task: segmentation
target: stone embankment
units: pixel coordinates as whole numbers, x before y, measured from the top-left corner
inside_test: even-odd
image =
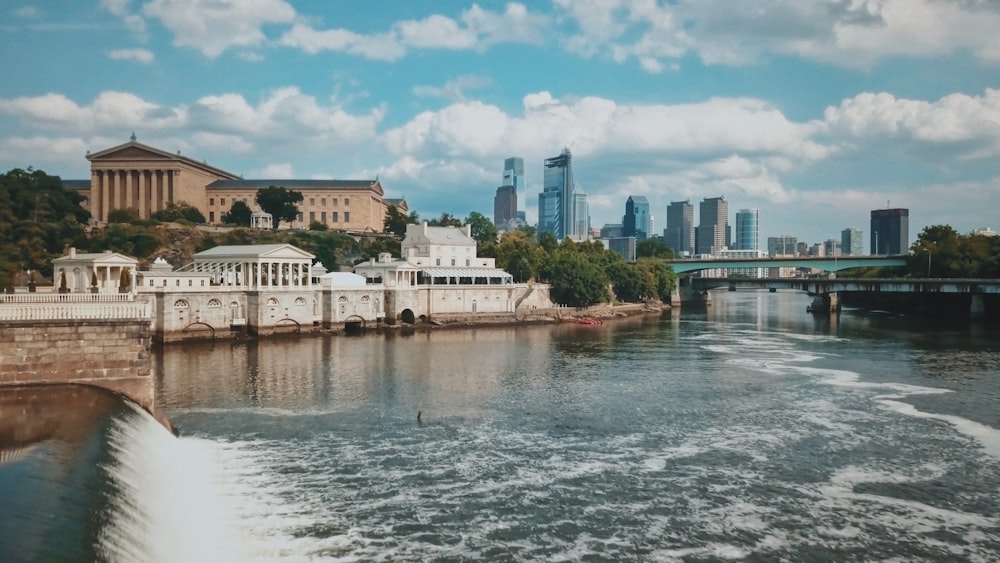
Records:
[[[514,316],[508,315],[460,314],[435,315],[431,321],[415,325],[394,325],[410,328],[461,328],[479,326],[513,326],[531,324],[548,324],[587,318],[607,320],[660,312],[671,309],[670,305],[659,302],[650,302],[646,303],[604,304],[581,308],[563,307],[520,309]]]

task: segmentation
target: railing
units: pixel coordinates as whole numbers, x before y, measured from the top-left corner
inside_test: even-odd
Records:
[[[149,319],[153,316],[151,302],[144,300],[137,300],[130,294],[117,295],[113,294],[99,294],[89,295],[81,294],[17,295],[3,294],[0,298],[0,321],[87,320],[122,320]]]

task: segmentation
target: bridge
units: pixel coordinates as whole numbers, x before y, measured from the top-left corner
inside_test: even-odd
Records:
[[[710,289],[725,288],[731,291],[741,288],[767,289],[773,292],[779,289],[787,289],[804,291],[815,297],[810,309],[814,311],[837,311],[840,307],[840,293],[861,294],[924,294],[930,296],[963,296],[971,318],[982,317],[985,311],[985,296],[994,301],[1000,300],[1000,279],[911,278],[829,278],[691,278],[686,289],[693,294],[705,295]]]
[[[668,260],[666,262],[673,270],[677,274],[712,269],[751,269],[774,268],[806,268],[832,272],[855,268],[888,267],[901,267],[907,265],[906,256],[891,256],[877,255],[875,256],[794,257],[729,258],[684,259]]]

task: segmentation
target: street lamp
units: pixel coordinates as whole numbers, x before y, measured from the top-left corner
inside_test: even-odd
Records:
[[[928,257],[927,266],[927,277],[930,278],[931,276],[931,261],[932,253],[930,248],[924,248],[920,250],[923,251],[927,252]]]

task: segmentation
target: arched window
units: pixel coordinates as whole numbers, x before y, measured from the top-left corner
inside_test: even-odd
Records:
[[[303,306],[306,304],[305,299],[301,297],[297,297],[293,303],[297,306]]]
[[[221,302],[219,299],[213,298],[208,301],[207,306],[211,308],[217,308],[221,307]]]
[[[185,300],[184,299],[180,299],[176,301],[175,300],[174,307],[177,309],[185,309],[189,307],[189,303]]]
[[[366,295],[367,296],[362,296],[361,301],[361,302],[365,304],[369,303],[370,300],[368,296]]]
[[[347,303],[348,300],[346,296],[341,296],[338,298],[338,302],[341,303]]]
[[[268,299],[267,304],[269,306],[278,306],[279,304],[278,299],[272,297]]]

